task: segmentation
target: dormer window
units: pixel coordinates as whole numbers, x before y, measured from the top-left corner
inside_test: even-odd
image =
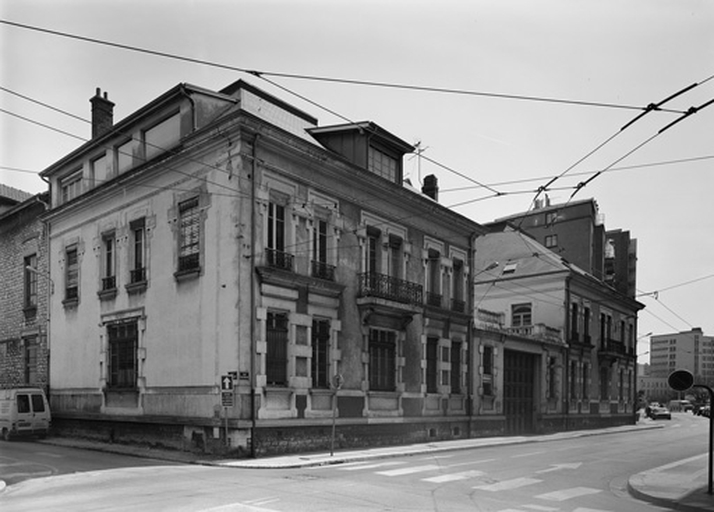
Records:
[[[68,202],[81,194],[82,171],[79,170],[60,180],[61,202],[64,203]]]
[[[368,170],[385,178],[393,182],[396,182],[398,169],[398,163],[397,159],[374,147],[370,146],[368,150]]]
[[[180,118],[178,113],[167,118],[148,129],[144,133],[145,157],[148,160],[174,146],[178,141],[180,137]]]

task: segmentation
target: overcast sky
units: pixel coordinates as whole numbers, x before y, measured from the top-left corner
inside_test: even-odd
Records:
[[[40,123],[88,139],[90,124],[20,98],[20,94],[89,120],[89,99],[100,86],[114,103],[117,122],[182,81],[217,90],[241,77],[316,116],[322,125],[370,119],[413,145],[420,142],[425,158],[407,157],[404,168],[415,185],[430,173],[439,177],[440,202],[482,224],[529,208],[536,189],[567,170],[548,193],[552,203],[567,202],[576,186],[600,170],[605,171],[578,191],[574,199],[596,199],[608,229],[627,229],[638,241],[638,292],[646,295],[637,298],[648,307],[640,314],[639,334],[660,334],[702,327],[705,334],[714,335],[714,105],[689,116],[659,135],[658,130],[714,97],[714,5],[711,0],[496,0],[492,1],[260,0],[0,0],[1,20],[258,71],[467,91],[480,94],[460,94],[264,76],[274,83],[244,73],[138,53],[0,23],[0,182],[35,194],[46,188],[36,174],[81,144],[80,140],[31,122]],[[620,129],[641,112],[634,108],[656,103],[697,82],[698,86],[662,106],[677,112],[652,112],[625,130]],[[639,341],[640,362],[648,361],[648,337]],[[614,135],[613,139],[578,165],[573,165]]]

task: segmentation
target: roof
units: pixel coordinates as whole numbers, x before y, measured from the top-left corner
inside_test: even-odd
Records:
[[[0,198],[7,199],[19,203],[31,198],[33,194],[11,187],[0,183]]]
[[[377,136],[386,142],[392,145],[405,153],[411,153],[415,150],[414,146],[405,141],[371,121],[363,121],[359,122],[349,123],[311,128],[307,132],[319,139],[319,135],[353,131],[365,131]]]
[[[562,210],[566,208],[570,209],[585,204],[590,204],[596,216],[598,212],[598,206],[594,198],[557,204],[548,204],[548,206],[544,206],[524,212],[514,214],[504,217],[499,218],[494,221],[496,223],[509,220],[518,219],[529,216],[542,214],[548,212]]]

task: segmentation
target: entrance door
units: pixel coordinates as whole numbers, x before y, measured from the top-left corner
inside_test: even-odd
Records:
[[[535,395],[536,389],[535,372],[537,356],[527,353],[505,350],[504,355],[504,411],[506,419],[506,434],[519,434],[532,433],[534,429]]]

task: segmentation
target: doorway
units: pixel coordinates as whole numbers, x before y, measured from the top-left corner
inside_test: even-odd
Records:
[[[534,420],[535,406],[536,380],[535,382],[537,355],[509,350],[505,350],[504,355],[504,410],[506,425],[506,434],[526,434],[535,432],[535,424]]]

